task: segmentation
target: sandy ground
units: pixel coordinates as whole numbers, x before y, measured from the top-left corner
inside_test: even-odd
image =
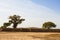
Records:
[[[41,32],[0,32],[0,40],[60,40],[60,33],[48,33],[50,32],[46,33],[44,32],[45,33]]]

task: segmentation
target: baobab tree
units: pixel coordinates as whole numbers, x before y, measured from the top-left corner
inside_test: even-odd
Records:
[[[16,15],[12,15],[14,16],[9,16],[9,20],[10,18],[9,23],[13,24],[13,28],[16,28],[18,24],[20,24],[24,21],[26,20],[20,17],[22,16]]]

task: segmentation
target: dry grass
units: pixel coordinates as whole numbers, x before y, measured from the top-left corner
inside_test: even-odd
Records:
[[[48,33],[50,32],[46,33],[38,32],[39,33],[35,32],[0,32],[0,40],[60,40],[60,33]]]

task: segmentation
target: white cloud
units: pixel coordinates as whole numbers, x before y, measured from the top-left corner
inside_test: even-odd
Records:
[[[7,19],[9,15],[11,15],[15,14],[20,15],[27,20],[24,21],[26,22],[24,22],[20,25],[19,26],[27,27],[31,26],[36,27],[41,27],[43,22],[48,21],[52,21],[56,23],[57,23],[58,27],[59,26],[59,22],[60,22],[59,18],[60,16],[57,14],[51,9],[45,7],[41,5],[38,5],[34,3],[29,0],[10,0],[6,1],[8,0],[3,1],[3,0],[2,1],[0,0],[0,9],[1,7],[0,12],[1,14],[0,15],[1,19],[0,17],[0,22],[2,23],[6,21],[7,20],[9,19]]]

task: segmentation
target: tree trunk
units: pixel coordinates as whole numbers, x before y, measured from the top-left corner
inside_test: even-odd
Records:
[[[47,28],[50,29],[50,27]]]
[[[13,27],[14,29],[17,28],[17,23],[13,24]]]

